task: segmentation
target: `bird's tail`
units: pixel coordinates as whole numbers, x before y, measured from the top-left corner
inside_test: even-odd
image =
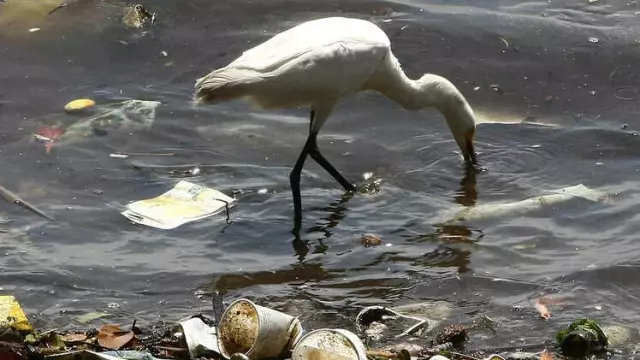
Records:
[[[243,69],[231,67],[224,67],[216,70],[201,78],[197,79],[195,86],[195,103],[210,103],[234,99],[242,97],[248,93],[248,87],[256,82],[260,79],[256,72],[248,69]]]

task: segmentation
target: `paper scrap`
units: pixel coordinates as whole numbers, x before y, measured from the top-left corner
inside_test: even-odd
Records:
[[[215,327],[210,327],[203,322],[200,318],[196,317],[191,318],[180,322],[187,344],[191,358],[196,358],[208,355],[212,353],[221,354],[218,345],[217,332]]]
[[[216,190],[205,187],[186,181],[182,180],[170,190],[157,197],[134,202],[127,205],[126,210],[120,213],[135,223],[166,230],[175,228],[186,223],[214,216],[236,200]]]

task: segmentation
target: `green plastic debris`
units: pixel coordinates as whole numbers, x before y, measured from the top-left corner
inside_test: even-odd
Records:
[[[92,312],[87,314],[79,316],[75,319],[79,322],[84,323],[88,323],[92,321],[109,315],[108,313],[100,312]]]
[[[559,332],[556,337],[556,341],[560,348],[563,355],[569,357],[582,358],[597,352],[605,350],[609,342],[605,333],[597,322],[588,318],[584,318],[574,322],[566,329]]]

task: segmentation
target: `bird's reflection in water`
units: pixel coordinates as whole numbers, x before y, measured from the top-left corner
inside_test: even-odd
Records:
[[[313,249],[312,254],[324,253],[328,250],[328,246],[324,244],[324,240],[330,238],[333,234],[331,230],[338,225],[345,216],[345,213],[350,209],[345,205],[354,195],[350,193],[345,193],[339,200],[331,203],[323,209],[327,214],[323,219],[322,217],[323,222],[311,227],[307,232],[308,234],[315,233],[322,233],[322,236],[319,237]],[[299,261],[303,261],[311,250],[309,246],[309,241],[301,239],[299,235],[295,234],[292,244],[296,255]]]
[[[200,290],[206,293],[211,293],[215,290],[224,295],[230,292],[239,291],[257,285],[303,284],[307,282],[314,282],[331,280],[337,275],[332,275],[319,264],[315,263],[302,263],[294,265],[289,268],[272,271],[260,271],[249,273],[244,272],[240,273],[226,273],[213,275],[211,281],[200,286]]]
[[[436,242],[440,244],[432,251],[417,258],[403,258],[398,256],[388,260],[395,261],[413,261],[413,264],[428,267],[457,267],[459,273],[463,273],[469,271],[468,265],[471,252],[464,244],[473,244],[483,237],[482,231],[478,229],[472,229],[466,225],[458,223],[433,224],[435,231],[430,233],[422,234],[417,234],[414,232],[410,235],[405,236],[405,241],[410,242]],[[476,177],[479,170],[470,166],[465,169],[464,175],[460,183],[460,187],[453,199],[456,203],[465,206],[475,206],[478,194]]]
[[[446,243],[472,243],[483,237],[481,230],[473,230],[463,224],[436,224],[434,233],[422,234],[413,233],[405,238],[409,242],[438,241]],[[323,218],[324,222],[310,228],[306,233],[310,234],[319,232],[323,234],[317,241],[311,254],[324,253],[328,250],[328,246],[324,244],[324,240],[330,238],[333,234],[331,230],[337,226],[349,210],[346,204],[355,194],[346,192],[339,200],[331,203],[322,209],[329,214]],[[481,170],[473,166],[465,166],[464,175],[460,182],[460,187],[454,198],[454,202],[464,206],[472,206],[476,204],[478,194],[477,187],[477,175]],[[310,242],[302,239],[298,234],[294,233],[295,236],[292,245],[298,260],[302,262],[311,251]],[[379,191],[379,180],[371,183],[360,186],[357,192],[364,193],[375,193]]]
[[[324,244],[324,240],[330,238],[333,234],[332,229],[339,225],[340,221],[344,219],[347,213],[350,209],[346,206],[348,202],[355,194],[351,192],[347,192],[342,195],[340,199],[331,203],[327,206],[321,209],[328,214],[312,227],[307,230],[307,234],[319,233],[323,234],[317,240],[313,250],[312,254],[324,253],[328,250],[328,246]],[[294,232],[294,239],[292,243],[296,255],[301,262],[311,251],[309,247],[309,242],[301,239],[299,235]],[[356,193],[361,194],[374,194],[380,191],[381,179],[377,179],[361,184],[357,185]]]
[[[465,174],[460,183],[460,188],[454,198],[455,202],[464,206],[472,206],[476,203],[478,194],[477,191],[477,182],[476,177],[479,170],[472,166],[467,166],[465,169]]]

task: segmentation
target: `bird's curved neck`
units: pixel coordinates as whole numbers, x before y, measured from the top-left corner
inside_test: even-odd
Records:
[[[385,73],[384,80],[375,84],[375,89],[397,103],[404,108],[410,110],[419,110],[428,107],[434,107],[440,110],[446,108],[451,101],[461,97],[454,85],[444,78],[433,74],[427,74],[420,78],[415,80],[410,78],[405,74],[397,60],[393,57],[388,60]]]

